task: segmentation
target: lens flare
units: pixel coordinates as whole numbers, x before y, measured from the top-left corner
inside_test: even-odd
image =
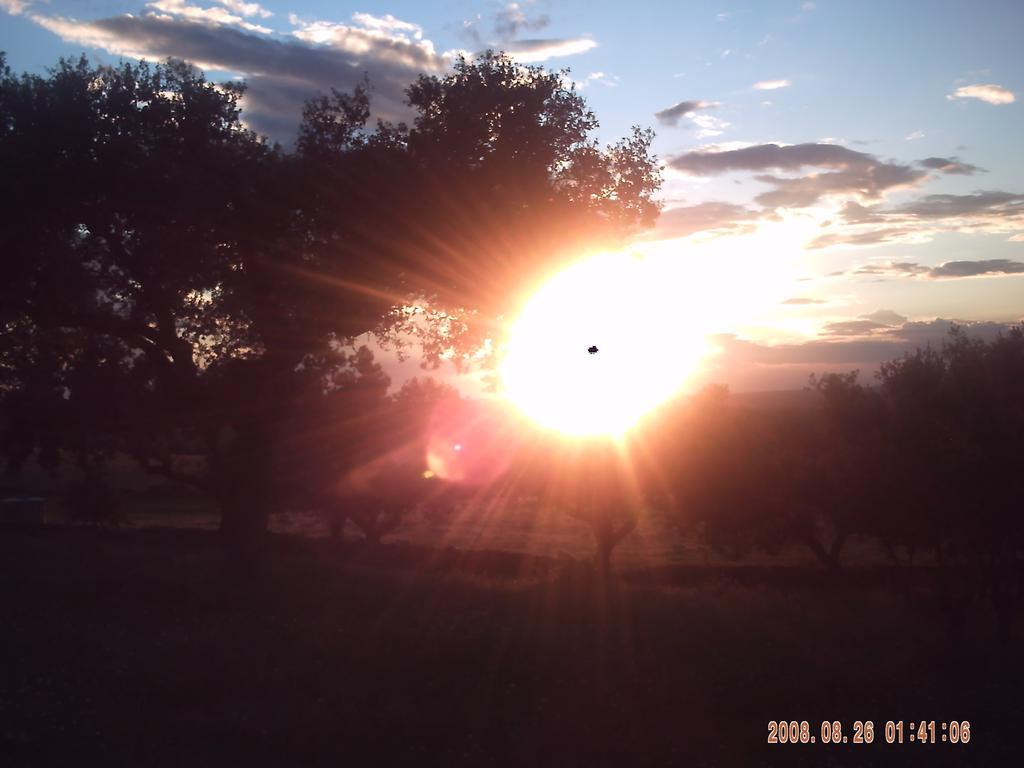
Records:
[[[507,415],[497,404],[482,400],[453,400],[440,403],[433,413],[428,427],[426,451],[427,473],[444,481],[472,485],[483,485],[493,482],[507,469],[518,444],[517,431]]]

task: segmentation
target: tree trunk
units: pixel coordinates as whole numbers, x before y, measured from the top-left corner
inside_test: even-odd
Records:
[[[812,534],[804,540],[805,545],[810,549],[820,562],[830,574],[837,574],[842,570],[841,566],[840,555],[847,537],[847,533],[841,532],[836,537],[828,549]]]
[[[269,430],[265,425],[252,423],[238,426],[234,443],[220,462],[221,475],[217,480],[217,494],[222,513],[220,532],[228,548],[254,555],[258,553],[269,522],[269,517],[274,505],[274,488],[272,478],[272,448]]]
[[[588,519],[596,544],[595,564],[603,578],[611,575],[611,557],[616,546],[637,527],[637,517],[629,512],[623,513],[620,519],[614,520],[612,514],[607,511],[603,512],[597,511],[594,516]]]

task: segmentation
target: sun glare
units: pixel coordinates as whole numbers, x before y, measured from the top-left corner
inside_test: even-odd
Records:
[[[506,397],[535,423],[571,436],[623,435],[642,415],[677,392],[694,369],[706,348],[702,333],[687,327],[678,295],[641,256],[614,252],[585,259],[556,274],[530,298],[512,327],[500,372]]]

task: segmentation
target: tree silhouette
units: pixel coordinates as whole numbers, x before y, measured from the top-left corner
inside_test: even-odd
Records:
[[[345,520],[350,520],[359,528],[367,542],[375,544],[398,527],[406,513],[417,507],[443,506],[447,500],[446,487],[426,474],[426,437],[427,425],[436,406],[443,401],[460,397],[454,389],[431,378],[412,378],[394,394],[382,400],[353,400],[351,387],[339,391],[338,395],[345,398],[344,407],[332,406],[336,415],[346,415],[341,429],[333,425],[337,421],[327,421],[326,433],[335,456],[342,456],[343,460],[334,462],[321,488],[320,504],[328,513],[332,535],[340,537]],[[312,448],[323,452],[323,444]]]
[[[806,547],[829,572],[838,571],[843,547],[851,533],[863,533],[878,495],[873,474],[878,460],[881,407],[878,395],[857,384],[855,372],[812,378],[812,387],[823,394],[822,408],[767,410],[739,407],[724,387],[711,387],[698,394],[687,409],[682,411],[674,428],[678,435],[663,448],[672,465],[670,485],[680,519],[700,531],[711,549],[736,560],[755,550],[776,552],[788,544]]]
[[[1024,591],[1024,526],[1018,513],[1024,485],[1018,470],[1024,455],[1024,334],[1019,326],[989,343],[969,337],[962,328],[954,327],[941,349],[923,348],[883,365],[879,376],[891,414],[890,439],[896,448],[894,469],[909,492],[892,509],[934,554],[938,570],[939,594],[958,634],[966,630],[967,609],[983,599],[993,607],[1001,636],[1009,635],[1013,612]]]
[[[344,285],[433,308],[425,319],[443,332],[422,337],[425,355],[433,360],[449,349],[472,350],[493,331],[492,320],[506,312],[555,260],[619,242],[627,234],[654,221],[659,209],[651,197],[661,183],[656,159],[648,154],[652,134],[636,129],[624,140],[602,151],[590,136],[599,124],[582,99],[559,74],[519,65],[504,55],[487,52],[472,62],[461,57],[447,76],[422,76],[408,89],[408,102],[416,116],[411,126],[380,124],[372,131],[365,130],[370,94],[367,88],[311,102],[300,138],[298,155],[310,165],[308,202],[316,205],[316,245],[322,255],[345,264]]]
[[[258,430],[241,414],[254,411],[254,400],[219,396],[230,376],[230,363],[256,358],[256,318],[239,310],[248,279],[249,241],[257,239],[272,245],[275,217],[261,216],[261,207],[274,205],[263,196],[276,153],[238,124],[237,86],[215,87],[183,63],[91,68],[85,60],[61,62],[48,76],[14,76],[5,65],[0,83],[4,120],[0,149],[5,174],[22,182],[4,187],[2,227],[8,240],[4,263],[4,342],[1,354],[15,390],[60,391],[67,411],[59,421],[44,418],[45,403],[36,398],[37,414],[68,443],[75,433],[106,441],[136,455],[148,469],[176,476],[169,459],[172,439],[207,442],[217,474],[207,479],[184,478],[208,491],[223,504],[226,526],[246,515],[263,516],[249,504],[263,495],[259,480],[245,482],[231,458],[253,459],[241,445]],[[40,387],[41,362],[54,358],[49,382]],[[235,410],[235,445],[223,436]],[[108,386],[94,387],[100,375]]]
[[[615,548],[637,528],[642,500],[640,489],[629,475],[616,448],[611,444],[598,441],[572,447],[549,462],[549,474],[551,467],[566,467],[569,478],[555,480],[554,491],[555,497],[564,507],[569,516],[586,524],[590,529],[595,545],[594,563],[599,576],[606,579],[611,575],[611,560]]]
[[[318,98],[308,104],[294,153],[275,147],[245,129],[239,118],[240,85],[214,85],[185,63],[91,66],[86,60],[62,61],[46,76],[0,73],[0,159],[5,177],[20,180],[0,191],[0,225],[6,241],[0,288],[4,332],[0,358],[5,404],[21,413],[6,431],[5,447],[15,463],[34,451],[66,444],[76,432],[135,456],[145,468],[209,493],[222,510],[222,529],[230,540],[253,542],[296,483],[284,450],[309,423],[301,409],[319,409],[330,379],[355,364],[352,341],[367,332],[392,341],[417,328],[427,361],[472,351],[522,284],[565,253],[606,244],[653,220],[658,176],[648,133],[638,131],[604,151],[588,136],[598,125],[581,98],[556,74],[517,65],[503,55],[488,53],[474,61],[460,60],[450,75],[417,79],[408,92],[414,124],[368,126],[370,86]],[[101,367],[116,374],[100,404],[82,393]],[[181,472],[172,459],[180,451],[201,455],[205,472]],[[53,417],[51,407],[58,398],[76,415]]]
[[[832,373],[810,377],[810,388],[823,395],[824,421],[816,447],[815,479],[808,478],[795,491],[814,503],[815,525],[805,526],[798,536],[828,569],[839,570],[841,551],[851,535],[877,532],[888,515],[882,511],[886,509],[890,491],[887,468],[889,457],[884,437],[885,421],[884,406],[878,392],[858,383],[859,371]]]

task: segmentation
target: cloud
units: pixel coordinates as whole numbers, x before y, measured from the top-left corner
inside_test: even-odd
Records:
[[[984,276],[1008,276],[1024,274],[1024,262],[1007,259],[993,259],[989,260],[963,260],[946,262],[937,266],[931,267],[914,262],[890,262],[883,264],[874,264],[862,266],[852,271],[853,275],[889,275],[903,277],[923,277],[931,279],[954,279]]]
[[[581,54],[589,51],[596,47],[597,43],[593,39],[585,37],[550,39],[531,39],[510,41],[502,46],[504,51],[522,63],[533,63],[545,61],[551,58]]]
[[[286,142],[293,138],[306,100],[333,87],[348,92],[368,77],[371,83],[373,116],[392,121],[410,117],[404,91],[419,74],[438,74],[448,69],[456,52],[438,53],[419,25],[390,15],[354,13],[350,24],[304,19],[290,13],[291,39],[271,35],[269,30],[245,19],[266,17],[270,12],[257,3],[244,0],[216,0],[218,5],[203,8],[180,0],[152,0],[142,15],[124,15],[85,21],[64,17],[30,13],[31,20],[66,41],[132,58],[163,59],[169,57],[185,59],[200,67],[238,73],[246,79],[248,88],[242,102],[244,121],[256,131]],[[589,38],[522,40],[509,43],[506,49],[524,63],[583,52],[597,45]],[[518,28],[539,28],[539,19],[526,19]],[[5,7],[13,7],[17,0],[3,0]],[[505,15],[506,23],[513,23],[517,17]]]
[[[905,138],[906,141],[912,141],[921,139],[925,137],[925,132],[921,130],[917,130],[907,135]]]
[[[256,16],[263,18],[269,18],[273,16],[272,12],[264,8],[257,3],[250,3],[243,0],[216,0],[219,4],[245,17]]]
[[[847,201],[840,210],[840,217],[848,223],[867,223],[871,222],[882,221],[883,219],[880,215],[876,213],[874,208],[866,207],[854,201]]]
[[[994,84],[977,84],[959,87],[951,94],[947,95],[947,100],[966,99],[977,99],[993,105],[1003,105],[1015,102],[1015,94],[1002,86]]]
[[[698,110],[712,108],[719,105],[717,102],[709,102],[701,100],[689,100],[679,102],[672,106],[655,113],[656,119],[664,125],[675,127],[677,126],[681,118],[692,115]]]
[[[582,81],[577,81],[575,86],[579,89],[583,89],[594,83],[600,84],[606,87],[613,88],[618,86],[620,78],[617,76],[608,74],[604,72],[599,71],[597,72],[592,72],[585,77]]]
[[[888,326],[898,326],[906,322],[908,318],[892,310],[884,309],[879,309],[874,312],[861,315],[860,318],[870,320]]]
[[[406,37],[410,35],[417,40],[421,40],[423,36],[423,28],[417,24],[400,20],[389,14],[382,17],[376,17],[371,14],[362,12],[355,12],[351,18],[354,22],[365,29],[376,31],[388,36],[397,37]]]
[[[0,0],[0,8],[12,15],[19,15],[25,11],[31,4],[33,0]]]
[[[869,246],[892,242],[926,243],[940,232],[962,232],[1015,233],[1024,229],[1024,194],[995,190],[981,190],[968,194],[930,194],[890,208],[879,202],[891,191],[915,187],[938,173],[946,175],[973,175],[986,170],[956,157],[928,157],[909,165],[824,141],[791,145],[734,143],[704,148],[668,158],[667,167],[685,174],[706,177],[739,172],[753,173],[752,178],[771,187],[755,196],[754,201],[767,208],[808,208],[827,198],[840,198],[841,206],[837,220],[824,222],[825,230],[807,241],[803,247],[813,250],[839,246]]]
[[[846,231],[822,234],[809,241],[804,247],[809,250],[820,249],[838,245],[866,246],[902,240],[906,239],[915,234],[916,230],[912,228],[902,227],[887,227],[863,231]]]
[[[932,194],[895,208],[890,209],[882,213],[902,214],[920,219],[958,218],[983,214],[989,217],[1008,217],[1016,219],[1024,215],[1024,195],[994,190],[989,190],[966,195],[944,194]]]
[[[228,0],[219,6],[205,8],[188,4],[185,0],[153,0],[144,7],[160,12],[156,18],[180,18],[195,22],[217,25],[233,25],[249,31],[268,35],[272,33],[272,29],[246,21],[243,17],[259,14],[262,9],[258,4],[241,3],[236,0]],[[231,13],[229,9],[241,12],[242,16]]]
[[[820,334],[829,337],[872,337],[881,333],[889,334],[907,322],[908,318],[891,310],[879,309],[874,312],[863,314],[854,319],[828,322],[822,326]]]
[[[691,175],[707,176],[736,171],[798,171],[808,167],[830,169],[827,173],[815,172],[804,176],[784,177],[768,174],[755,176],[756,180],[769,184],[774,188],[756,197],[757,202],[769,207],[805,207],[813,205],[825,196],[842,194],[859,196],[864,199],[879,199],[886,191],[916,185],[928,174],[905,165],[884,162],[872,155],[834,144],[822,143],[805,143],[796,145],[760,144],[729,150],[700,150],[669,158],[668,166]]]
[[[839,245],[859,246],[890,242],[926,242],[940,232],[998,233],[1017,232],[1024,229],[1024,195],[997,190],[987,190],[965,195],[943,194],[927,195],[895,207],[887,208],[878,205],[867,207],[852,201],[845,203],[838,216],[842,223],[839,228],[816,237],[804,246],[809,249],[824,248]],[[964,167],[963,172],[977,168],[953,159],[929,158],[938,162],[922,161],[922,165],[956,164]]]
[[[474,18],[463,21],[460,34],[469,41],[476,50],[490,49],[503,51],[523,64],[543,62],[551,58],[575,55],[588,52],[597,46],[597,42],[586,36],[566,38],[538,38],[518,39],[522,32],[536,32],[550,26],[550,17],[546,14],[528,15],[521,2],[510,2],[489,16],[493,21],[493,34],[481,33],[485,22],[484,15],[477,13]]]
[[[962,162],[956,157],[945,158],[939,157],[930,157],[919,161],[918,164],[923,167],[939,171],[946,174],[957,175],[972,175],[986,170],[972,164]]]
[[[807,166],[828,167],[847,167],[854,164],[866,164],[874,161],[873,156],[858,152],[835,144],[807,143],[794,145],[759,144],[728,150],[698,150],[671,159],[669,164],[679,170],[696,175],[713,175],[729,171],[798,170]]]
[[[437,74],[449,66],[450,57],[436,53],[431,41],[410,39],[408,34],[391,35],[380,28],[301,20],[293,16],[293,39],[281,39],[210,21],[151,14],[140,16],[125,15],[88,21],[35,14],[32,20],[67,41],[134,58],[162,59],[168,57],[182,58],[203,67],[244,74],[249,86],[243,101],[243,118],[255,130],[286,141],[294,136],[305,100],[332,87],[351,91],[367,74],[373,87],[374,114],[387,120],[406,117],[408,109],[404,104],[404,90],[419,73]]]
[[[915,262],[893,262],[891,261],[885,264],[875,264],[862,266],[852,271],[853,275],[893,275],[907,277],[923,274],[928,272],[929,268]]]
[[[1005,259],[993,259],[991,260],[965,261],[953,261],[945,263],[929,271],[928,276],[936,278],[958,278],[988,275],[1008,275],[1024,273],[1024,262]]]
[[[853,320],[826,323],[822,329],[822,333],[828,336],[856,336],[869,335],[874,331],[890,328],[887,324],[865,319]]]
[[[697,128],[696,134],[698,138],[706,138],[721,135],[730,124],[726,121],[712,115],[704,114],[695,114],[689,118]]]
[[[788,87],[791,85],[791,81],[787,79],[774,80],[760,81],[753,84],[751,88],[758,90],[774,90]]]
[[[506,41],[517,37],[523,31],[538,31],[550,25],[550,18],[546,13],[530,18],[523,10],[519,3],[512,2],[495,14],[494,32],[500,40]]]
[[[352,17],[358,26],[322,21],[305,21],[292,15],[291,20],[296,29],[291,33],[295,38],[314,45],[325,45],[335,50],[358,56],[365,56],[393,61],[414,68],[419,67],[442,68],[447,62],[437,56],[432,41],[422,39],[422,30],[416,25],[400,22],[393,24],[388,23],[397,21],[390,17],[382,19],[365,14],[356,14]],[[385,30],[390,25],[391,31]]]
[[[897,326],[877,328],[866,335],[844,337],[831,334],[801,343],[767,344],[744,339],[733,334],[719,334],[709,339],[717,352],[708,358],[701,374],[701,381],[727,382],[733,391],[748,391],[799,388],[805,385],[809,374],[829,371],[861,369],[861,382],[870,383],[882,363],[927,345],[938,347],[947,339],[950,328],[955,324],[961,326],[969,336],[989,341],[1010,329],[1011,323],[977,322],[937,318],[930,320],[905,322]]]
[[[671,208],[662,212],[653,231],[646,235],[647,239],[664,240],[682,237],[699,232],[716,230],[747,231],[757,219],[774,218],[773,214],[725,202],[705,202],[696,205]]]
[[[825,300],[802,297],[794,297],[782,301],[781,304],[794,306],[815,305],[828,303]]]
[[[697,137],[704,138],[720,135],[729,123],[712,115],[706,114],[698,114],[698,110],[712,109],[719,106],[719,102],[698,101],[694,100],[680,102],[655,114],[656,119],[665,126],[677,127],[681,119],[685,118],[697,127]]]

